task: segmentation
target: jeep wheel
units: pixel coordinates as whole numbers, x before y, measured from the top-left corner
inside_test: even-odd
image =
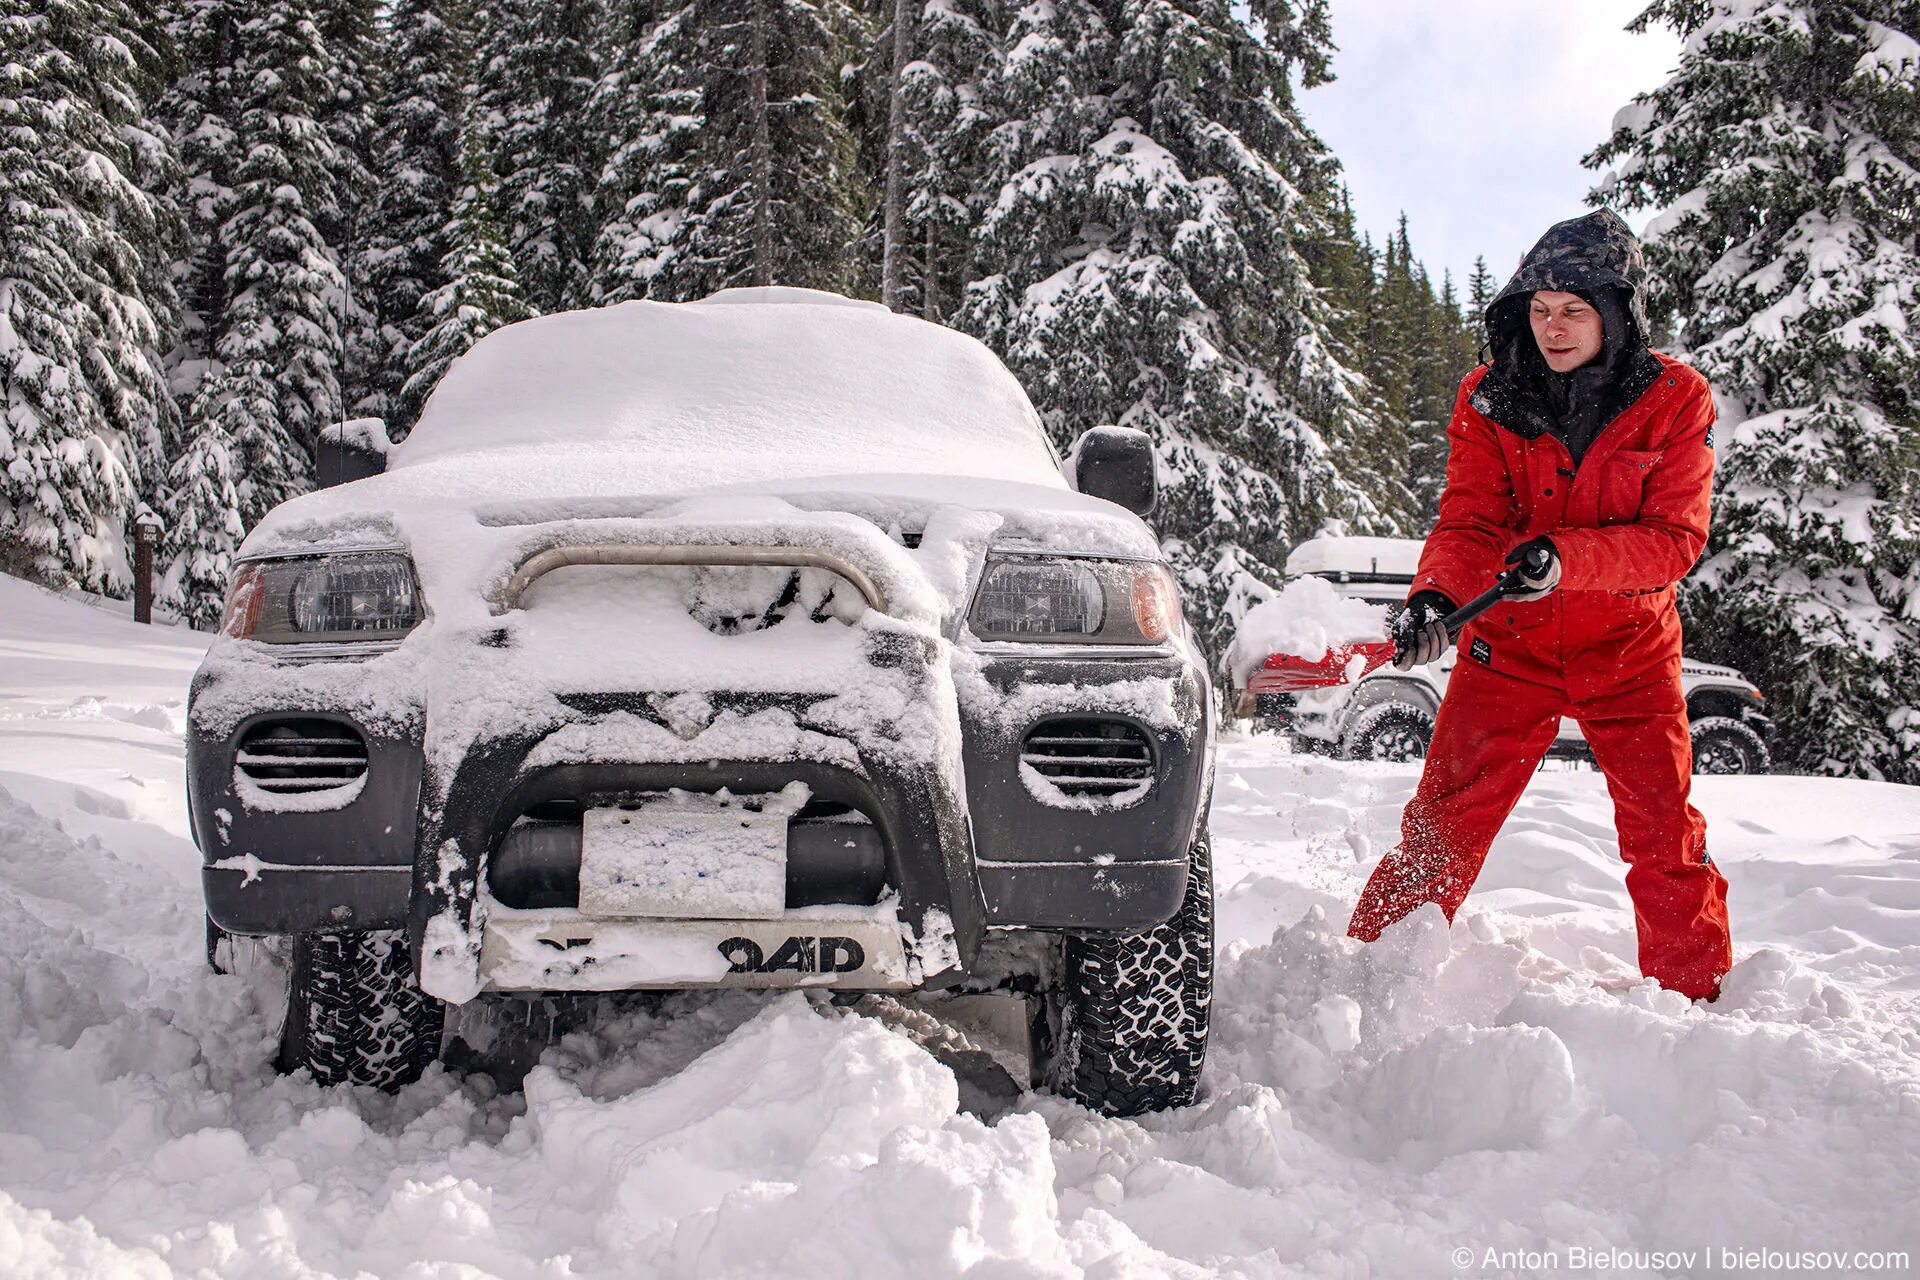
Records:
[[[1062,971],[1056,987],[1035,1003],[1034,1054],[1037,1075],[1051,1090],[1110,1116],[1129,1116],[1192,1103],[1206,1053],[1214,961],[1213,906],[1209,840],[1203,827],[1193,844],[1188,885],[1179,911],[1164,924],[1131,936],[1067,936],[1062,947]]]
[[[1764,740],[1749,725],[1729,717],[1706,717],[1690,725],[1694,772],[1700,774],[1764,774],[1771,771],[1770,754]]]
[[[1407,703],[1387,702],[1364,709],[1355,718],[1344,738],[1345,756],[1350,759],[1390,762],[1403,762],[1425,758],[1434,728],[1434,717],[1424,709]]]
[[[419,989],[403,933],[385,932],[299,935],[293,942],[288,1007],[276,1066],[285,1073],[306,1069],[320,1085],[355,1084],[394,1090],[417,1079],[440,1053],[445,1006]]]

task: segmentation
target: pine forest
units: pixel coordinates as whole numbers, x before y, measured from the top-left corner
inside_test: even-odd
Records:
[[[239,541],[266,510],[313,485],[313,445],[328,423],[373,416],[401,439],[444,369],[490,330],[532,315],[639,300],[686,301],[730,286],[788,284],[861,296],[979,337],[1022,379],[1060,448],[1097,423],[1142,427],[1156,442],[1163,488],[1155,523],[1207,649],[1224,653],[1236,619],[1278,587],[1289,548],[1318,533],[1424,536],[1446,477],[1446,418],[1480,347],[1481,312],[1504,280],[1481,261],[1468,281],[1428,272],[1405,218],[1382,244],[1360,233],[1339,161],[1303,118],[1298,96],[1338,72],[1328,0],[494,0],[0,0],[0,570],[119,597],[131,590],[133,521],[149,512],[161,525],[158,601],[204,628],[216,619]],[[1908,322],[1920,285],[1920,7],[1906,0],[1657,0],[1639,17],[1688,41],[1669,83],[1627,105],[1588,157],[1595,203],[1648,216],[1655,319],[1667,347],[1709,375],[1720,405],[1715,537],[1683,594],[1693,655],[1738,666],[1777,696],[1782,767],[1920,781],[1920,360]]]

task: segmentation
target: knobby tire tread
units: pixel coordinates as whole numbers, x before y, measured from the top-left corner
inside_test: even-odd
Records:
[[[1122,1118],[1192,1103],[1206,1056],[1214,966],[1213,905],[1210,844],[1204,830],[1193,844],[1187,888],[1181,906],[1171,920],[1143,932],[1123,937],[1069,936],[1063,946],[1063,975],[1056,995],[1058,1024],[1046,1082],[1057,1092],[1105,1114]]]
[[[417,1080],[440,1053],[445,1005],[419,990],[404,934],[397,931],[302,935],[294,941],[287,1018],[283,1028],[279,1066],[285,1072],[307,1069],[320,1085],[367,1085],[391,1091]]]

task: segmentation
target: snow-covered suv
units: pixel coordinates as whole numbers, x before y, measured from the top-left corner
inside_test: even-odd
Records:
[[[1060,463],[1019,383],[973,339],[877,307],[808,291],[756,288],[680,305],[634,303],[531,320],[491,334],[451,368],[403,444],[368,422],[328,431],[319,461],[324,488],[273,510],[244,544],[219,634],[192,686],[188,777],[211,933],[290,937],[289,998],[280,1062],[322,1080],[397,1086],[438,1055],[446,1005],[498,993],[745,987],[1018,992],[1029,997],[1037,1080],[1112,1114],[1189,1101],[1205,1054],[1213,955],[1207,809],[1214,739],[1211,687],[1146,514],[1155,496],[1153,448],[1141,432],[1096,427]]]
[[[1260,695],[1257,700],[1239,691],[1239,709],[1284,729],[1301,745],[1357,759],[1405,760],[1424,755],[1436,712],[1458,655],[1451,649],[1439,662],[1403,672],[1387,665],[1353,684],[1297,695]],[[1766,773],[1771,768],[1768,744],[1772,725],[1762,711],[1762,692],[1736,670],[1683,658],[1681,679],[1689,715],[1696,773]],[[1415,572],[1422,544],[1417,540],[1368,537],[1320,537],[1303,542],[1290,553],[1285,570],[1289,579],[1312,575],[1329,581],[1339,596],[1392,606],[1404,602]],[[1564,718],[1549,754],[1565,758],[1586,758],[1591,755],[1577,724]]]

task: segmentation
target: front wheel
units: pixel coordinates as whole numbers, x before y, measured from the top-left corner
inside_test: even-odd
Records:
[[[1748,725],[1731,717],[1715,716],[1692,722],[1690,726],[1694,772],[1701,774],[1766,774],[1771,770],[1770,754],[1763,738]]]
[[[418,988],[405,935],[397,930],[379,932],[299,935],[293,940],[288,1005],[277,1066],[284,1073],[307,1069],[319,1085],[369,1085],[391,1091],[416,1080],[440,1054],[445,1006]]]
[[[1034,1030],[1036,1074],[1051,1090],[1110,1116],[1129,1116],[1192,1103],[1206,1055],[1214,965],[1213,899],[1209,840],[1203,827],[1191,846],[1188,884],[1180,908],[1168,922],[1128,936],[1067,936],[1062,946],[1060,979],[1037,1006]]]

